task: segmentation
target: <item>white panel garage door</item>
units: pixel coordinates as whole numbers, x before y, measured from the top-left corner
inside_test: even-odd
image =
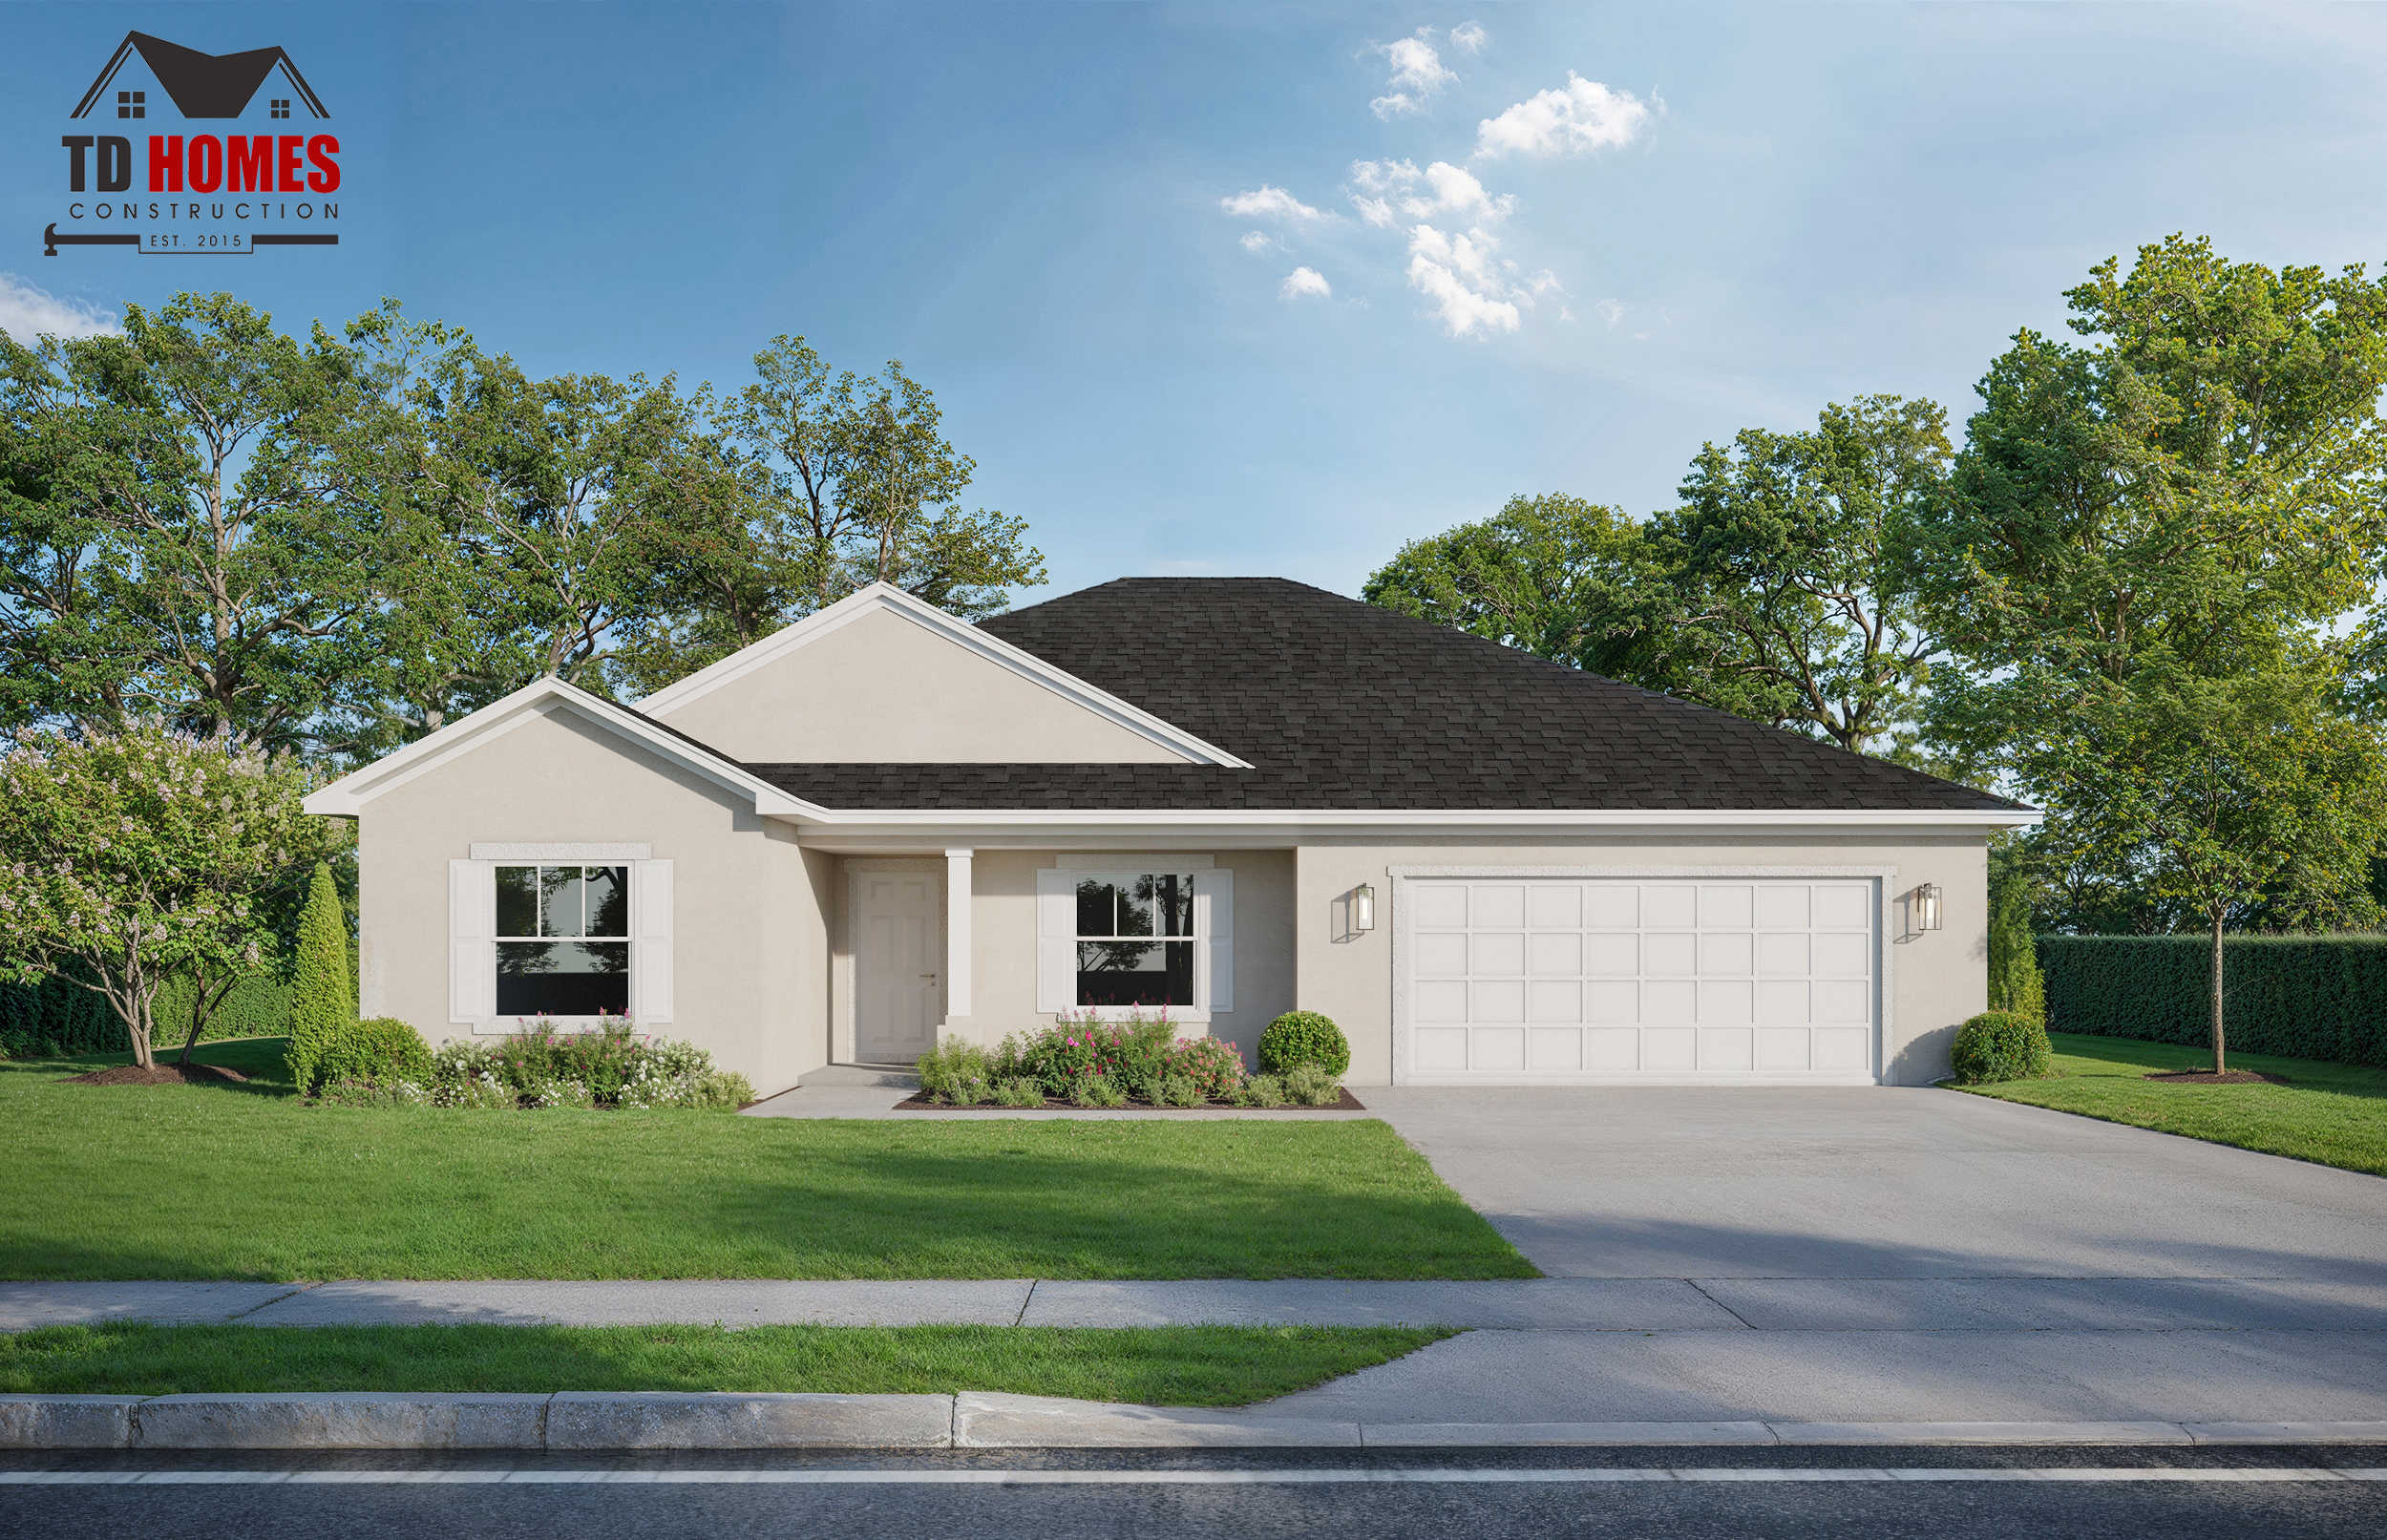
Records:
[[[1423,1083],[1626,1080],[1748,1080],[1869,1083],[1876,1077],[1875,884],[1869,879],[1624,880],[1410,878],[1401,892],[1406,1080]]]

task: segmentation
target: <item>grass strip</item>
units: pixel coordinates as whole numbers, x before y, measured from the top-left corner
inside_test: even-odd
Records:
[[[766,1326],[515,1327],[489,1325],[264,1327],[114,1324],[41,1328],[0,1338],[0,1394],[124,1394],[341,1392],[753,1391],[857,1393],[988,1391],[1171,1405],[1236,1406],[1296,1391],[1392,1360],[1455,1333],[1441,1329],[1283,1327],[1052,1328],[969,1326],[869,1327]]]
[[[2281,1077],[2290,1083],[2202,1086],[2149,1082],[2146,1072],[2210,1067],[2210,1050],[2159,1043],[2069,1034],[2051,1034],[2058,1078],[1957,1087],[1979,1094],[2376,1175],[2387,1175],[2387,1069],[2266,1055],[2230,1054],[2229,1066]]]
[[[641,1278],[1483,1278],[1536,1276],[1535,1270],[1382,1121],[764,1120],[713,1113],[320,1108],[290,1094],[277,1039],[206,1044],[195,1057],[255,1076],[247,1085],[88,1086],[60,1082],[125,1056],[0,1065],[1,1277],[13,1279]]]

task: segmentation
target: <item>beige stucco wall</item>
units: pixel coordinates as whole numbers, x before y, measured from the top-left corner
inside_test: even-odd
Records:
[[[694,699],[653,711],[657,719],[744,762],[1062,763],[1179,763],[1186,758],[891,610],[863,615]]]
[[[362,1011],[409,1020],[433,1044],[472,1029],[449,1023],[449,860],[469,857],[473,842],[644,842],[674,864],[674,1020],[653,1030],[709,1048],[719,1065],[745,1073],[762,1095],[775,1094],[828,1060],[829,940],[835,859],[799,847],[792,828],[757,817],[747,801],[569,711],[557,711],[501,734],[367,803],[360,819]]]
[[[1056,865],[1054,852],[980,849],[973,857],[973,1014],[957,1032],[988,1044],[1054,1020],[1036,1011],[1036,871]],[[1251,1064],[1261,1028],[1277,1015],[1294,1008],[1296,988],[1295,854],[1292,850],[1234,850],[1215,852],[1215,867],[1235,873],[1236,1009],[1215,1015],[1207,1026],[1188,1026],[1187,1035],[1208,1035],[1236,1043]],[[1154,854],[1154,866],[1166,865],[1166,854]]]
[[[1297,887],[1299,994],[1301,1008],[1323,1012],[1341,1023],[1352,1044],[1351,1085],[1379,1086],[1393,1083],[1392,942],[1397,892],[1388,871],[1394,867],[1894,867],[1897,875],[1884,883],[1891,901],[1883,918],[1890,1030],[1883,1060],[1889,1084],[1924,1085],[1950,1072],[1946,1054],[1957,1024],[1986,1007],[1986,840],[1978,833],[1764,838],[1689,834],[1485,846],[1455,842],[1398,846],[1322,843],[1300,848]],[[1945,889],[1943,929],[1902,939],[1897,895],[1931,881]],[[1342,897],[1365,881],[1379,894],[1378,924],[1372,932],[1350,934],[1342,913]]]

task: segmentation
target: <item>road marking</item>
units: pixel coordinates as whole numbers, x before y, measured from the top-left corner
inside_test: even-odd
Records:
[[[498,1468],[427,1470],[313,1469],[0,1471],[0,1486],[418,1485],[789,1485],[1172,1486],[1175,1485],[1807,1483],[2289,1483],[2387,1482],[2387,1467],[2153,1466],[2149,1467],[1691,1467],[1225,1469],[1126,1470],[1076,1469],[885,1469],[855,1468],[609,1470]]]

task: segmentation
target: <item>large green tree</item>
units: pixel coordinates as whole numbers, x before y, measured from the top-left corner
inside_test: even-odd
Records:
[[[2176,238],[2143,249],[2127,275],[2109,261],[2068,294],[2077,344],[2021,331],[1984,379],[1945,516],[1925,528],[1914,551],[1916,582],[1954,661],[1934,675],[1929,717],[1933,731],[1975,776],[1998,781],[2049,811],[2044,864],[2137,894],[2212,935],[2252,914],[2310,923],[2351,915],[2378,829],[2374,782],[2356,771],[2370,732],[2341,708],[2350,676],[2337,619],[2364,602],[2386,518],[2387,432],[2376,411],[2387,369],[2387,290],[2357,268],[2335,274],[2228,261],[2203,241]]]

